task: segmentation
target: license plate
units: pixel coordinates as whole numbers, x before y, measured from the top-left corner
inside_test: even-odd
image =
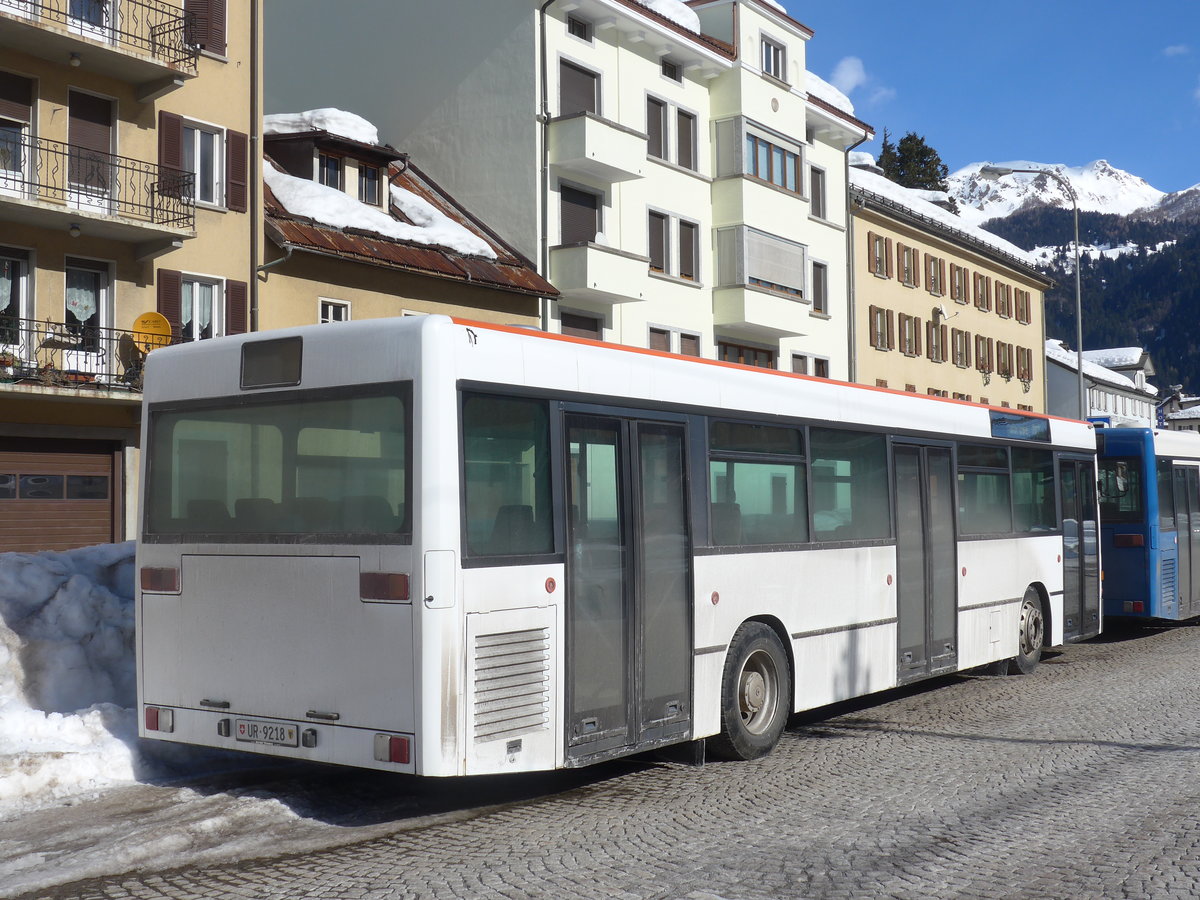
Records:
[[[235,719],[235,736],[238,741],[252,742],[294,747],[298,746],[298,726],[292,724],[271,722],[249,719]]]

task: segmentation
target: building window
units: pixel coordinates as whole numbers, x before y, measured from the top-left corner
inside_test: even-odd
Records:
[[[560,185],[560,238],[562,244],[573,244],[593,241],[600,229],[600,213],[601,199],[599,195],[565,185]]]
[[[583,112],[599,114],[599,75],[565,61],[560,61],[560,97],[559,110],[561,117]]]
[[[0,345],[14,346],[21,342],[22,318],[26,318],[27,304],[28,251],[0,247]]]
[[[959,266],[955,264],[951,264],[950,269],[950,295],[954,302],[961,304],[967,304],[969,301],[967,281],[968,271],[965,267]]]
[[[677,274],[680,278],[692,281],[698,281],[699,227],[696,223],[680,220],[678,224],[679,242],[679,269]]]
[[[183,126],[183,168],[194,175],[195,200],[201,203],[220,204],[224,196],[222,184],[222,132],[218,129],[187,123]]]
[[[563,312],[560,319],[561,333],[565,335],[587,338],[599,341],[603,339],[603,324],[601,319],[590,316]]]
[[[783,45],[764,36],[761,40],[761,63],[763,73],[786,83],[786,50]]]
[[[954,328],[951,333],[952,357],[954,365],[960,368],[968,368],[971,364],[971,334],[965,330]]]
[[[752,229],[745,229],[745,255],[746,277],[744,283],[785,294],[798,299],[804,299],[804,278],[807,267],[806,250],[804,246],[779,237]]]
[[[1017,288],[1015,290],[1016,318],[1019,324],[1030,324],[1032,317],[1032,305],[1031,292]]]
[[[917,249],[903,244],[897,244],[897,264],[900,275],[901,283],[910,287],[919,287],[920,283],[919,260],[920,253]]]
[[[994,341],[981,335],[976,335],[974,340],[975,344],[975,365],[977,370],[984,373],[991,373],[994,369],[993,361],[994,357]]]
[[[1011,286],[1005,283],[997,281],[995,284],[995,309],[997,314],[1003,318],[1011,318],[1012,314],[1012,299]]]
[[[697,170],[696,137],[697,119],[695,115],[681,110],[677,110],[677,164],[691,170]]]
[[[1017,366],[1017,375],[1018,379],[1024,382],[1031,382],[1033,378],[1034,366],[1032,350],[1028,348],[1018,347],[1016,352]]]
[[[343,161],[341,157],[319,151],[318,158],[318,180],[320,184],[339,190],[343,190]]]
[[[796,374],[809,375],[809,357],[802,354],[792,354],[792,372]]]
[[[718,342],[717,347],[718,359],[745,365],[769,368],[775,368],[775,352],[771,350],[762,348],[725,342]]]
[[[894,319],[892,311],[879,306],[870,306],[869,313],[870,345],[876,349],[886,351],[894,349]]]
[[[925,253],[925,266],[926,286],[928,291],[935,296],[942,296],[945,292],[945,277],[946,267],[944,259]]]
[[[181,289],[181,339],[185,342],[207,339],[221,335],[221,285],[217,279],[205,279],[185,275],[182,280]]]
[[[944,363],[947,358],[948,328],[945,324],[938,324],[930,319],[926,324],[926,332],[927,356],[933,363]]]
[[[359,201],[374,206],[380,205],[380,170],[377,166],[359,165]]]
[[[668,328],[650,327],[648,345],[650,349],[669,353],[673,352],[682,355],[696,357],[700,357],[699,342],[699,334],[682,332]]]
[[[828,301],[827,266],[823,263],[813,262],[812,267],[812,279],[810,295],[812,306],[812,312],[824,314],[828,313]]]
[[[891,266],[891,239],[875,233],[868,233],[868,263],[871,273],[879,277],[890,278],[892,273]]]
[[[650,258],[650,270],[665,274],[668,270],[669,217],[651,210],[648,216],[648,254]]]
[[[815,167],[810,167],[810,211],[813,216],[823,219],[827,219],[826,190],[825,171]]]
[[[992,279],[980,273],[975,273],[973,281],[974,299],[974,304],[976,308],[986,312],[991,310],[991,285]]]
[[[996,371],[998,375],[1007,379],[1012,377],[1014,373],[1013,366],[1013,345],[1006,342],[997,341],[995,345],[996,351]]]
[[[65,312],[63,320],[67,332],[80,340],[77,349],[90,353],[100,352],[100,330],[106,322],[109,287],[109,269],[107,264],[68,257],[65,262]]]
[[[661,62],[661,74],[665,77],[677,82],[682,82],[682,66],[678,63],[663,59]]]
[[[815,377],[828,379],[830,377],[829,368],[829,360],[824,358],[813,357],[813,373]]]
[[[899,349],[904,356],[920,356],[922,351],[920,330],[922,321],[917,317],[901,313],[898,317],[899,337]]]
[[[755,134],[747,133],[745,168],[746,173],[789,191],[799,192],[799,182],[798,178],[800,158],[798,152],[774,144]]]
[[[567,19],[567,29],[569,34],[584,41],[591,43],[592,39],[592,25],[591,23],[570,15]]]
[[[349,303],[340,301],[321,299],[320,306],[319,323],[325,323],[344,322],[350,320],[350,307]]]
[[[666,159],[667,153],[667,104],[653,97],[647,97],[646,111],[647,151],[649,156],[660,159]]]

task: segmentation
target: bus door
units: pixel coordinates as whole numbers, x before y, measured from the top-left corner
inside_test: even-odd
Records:
[[[1059,462],[1059,477],[1062,502],[1063,555],[1063,614],[1064,640],[1071,640],[1100,633],[1099,613],[1100,599],[1098,523],[1097,516],[1095,467],[1093,461],[1062,458]]]
[[[691,729],[692,579],[686,469],[686,434],[683,424],[571,413],[566,416],[568,533],[566,621],[567,709],[567,756],[575,760],[686,738]]]
[[[1196,467],[1175,465],[1173,472],[1178,568],[1179,619],[1185,619],[1200,615],[1200,580],[1197,576],[1197,568],[1200,564],[1200,471]]]
[[[904,682],[957,667],[957,597],[954,486],[950,447],[897,444],[892,446],[897,537],[897,617],[899,682]]]

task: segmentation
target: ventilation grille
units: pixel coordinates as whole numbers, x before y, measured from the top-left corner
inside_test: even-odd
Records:
[[[550,668],[549,631],[546,627],[528,630],[476,636],[475,643],[474,713],[474,734],[476,743],[510,738],[546,729],[549,723],[549,674]]]
[[[1177,560],[1173,558],[1164,558],[1162,562],[1161,575],[1161,596],[1164,611],[1172,609],[1176,598],[1177,586]]]

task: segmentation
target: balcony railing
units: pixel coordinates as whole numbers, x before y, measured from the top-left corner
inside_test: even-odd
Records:
[[[0,127],[0,203],[5,196],[61,203],[67,207],[151,224],[192,230],[195,221],[194,176],[190,173],[163,167],[158,164],[99,152]]]
[[[82,323],[41,321],[0,314],[0,383],[18,383],[66,388],[141,391],[145,355],[133,332]]]
[[[189,41],[192,30],[189,17],[180,7],[160,0],[0,0],[0,11],[32,22],[56,25],[85,37],[111,44],[121,49],[149,56],[163,63],[192,74],[197,70],[198,47]]]

